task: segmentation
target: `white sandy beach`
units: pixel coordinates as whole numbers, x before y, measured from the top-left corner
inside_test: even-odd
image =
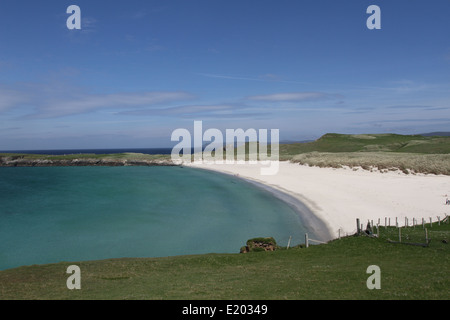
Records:
[[[446,205],[446,197],[450,198],[450,176],[437,175],[409,174],[398,172],[372,172],[361,169],[356,171],[348,168],[339,169],[311,167],[288,162],[279,162],[279,172],[274,175],[260,175],[260,164],[191,164],[189,166],[218,171],[224,173],[236,175],[243,178],[261,183],[291,195],[303,202],[315,215],[325,223],[333,237],[337,237],[340,229],[340,235],[350,234],[356,232],[356,221],[358,217],[365,228],[367,221],[372,220],[376,225],[380,220],[380,225],[384,226],[385,218],[390,219],[391,225],[395,225],[397,218],[399,225],[404,226],[406,216],[411,226],[414,218],[421,224],[423,218],[429,223],[430,216],[436,222],[438,215],[442,220],[446,214],[450,216],[450,205]]]

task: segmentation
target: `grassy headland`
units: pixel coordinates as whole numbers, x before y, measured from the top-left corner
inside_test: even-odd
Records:
[[[169,155],[155,155],[136,153],[101,154],[78,154],[56,155],[26,154],[12,153],[0,153],[0,166],[10,166],[8,167],[21,166],[116,166],[139,165],[173,165]]]
[[[280,154],[289,155],[301,154],[311,152],[330,152],[334,153],[349,152],[386,152],[409,153],[434,154],[450,154],[450,137],[446,136],[435,136],[409,135],[387,134],[361,134],[355,135],[330,133],[324,135],[320,138],[312,142],[302,143],[285,144],[280,146]]]
[[[280,145],[280,160],[286,160],[312,166],[327,167],[361,167],[367,170],[375,169],[380,171],[395,170],[401,170],[405,173],[418,173],[450,175],[450,137],[438,136],[427,137],[418,135],[374,134],[355,135],[327,134],[314,142],[288,144]]]

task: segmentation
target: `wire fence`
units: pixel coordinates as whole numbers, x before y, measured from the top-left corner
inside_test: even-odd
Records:
[[[357,220],[358,228],[356,234],[369,236],[379,238],[391,243],[397,243],[420,246],[427,247],[432,241],[437,242],[448,243],[450,235],[450,228],[440,228],[441,225],[449,225],[450,221],[449,216],[446,215],[442,220],[439,216],[434,222],[431,217],[427,223],[425,219],[411,219],[405,218],[405,223],[400,225],[397,218],[396,224],[392,226],[387,223],[383,226],[378,223],[375,224],[369,220],[365,228],[360,223],[358,218]]]
[[[360,222],[360,219],[356,219],[357,228],[350,231],[340,228],[337,231],[337,237],[331,240],[335,240],[347,237],[360,235],[361,236],[367,236],[381,239],[391,243],[397,243],[420,246],[427,247],[432,242],[441,242],[447,244],[450,240],[450,217],[445,214],[444,217],[438,216],[433,220],[430,216],[428,219],[404,218],[400,219],[396,218],[391,219],[389,218],[373,220],[369,220],[364,224]],[[307,248],[312,244],[323,244],[328,242],[313,239],[306,233],[303,245]],[[290,248],[292,237],[289,237],[287,248]],[[441,225],[447,225],[447,228],[440,228]]]

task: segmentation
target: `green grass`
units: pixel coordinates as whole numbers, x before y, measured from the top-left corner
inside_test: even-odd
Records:
[[[374,134],[355,135],[333,134],[326,134],[316,141],[305,143],[284,144],[280,146],[280,160],[296,162],[304,165],[339,168],[345,166],[353,168],[358,167],[368,170],[376,169],[385,172],[391,170],[400,170],[406,173],[417,173],[450,175],[450,137],[444,137],[438,136],[426,137],[418,135]]]
[[[0,158],[7,158],[10,160],[25,159],[36,160],[40,159],[45,160],[62,160],[85,159],[96,159],[100,160],[104,159],[121,160],[143,160],[166,159],[170,159],[170,155],[155,155],[136,153],[128,153],[106,154],[78,154],[56,155],[25,154],[13,153],[0,153]]]
[[[330,153],[347,152],[386,152],[409,153],[438,154],[450,154],[450,137],[442,137],[436,136],[430,137],[426,137],[418,135],[378,134],[371,134],[351,135],[330,133],[325,135],[313,142],[288,144],[280,145],[280,154],[286,156],[312,152],[326,152]]]
[[[450,242],[450,228],[447,222],[440,225],[436,222],[431,223],[426,223],[422,225],[422,221],[416,221],[414,225],[412,221],[408,221],[408,226],[399,228],[391,226],[392,227],[379,226],[378,233],[380,239],[388,241],[389,240],[397,242],[401,240],[402,244],[427,245],[434,247],[438,247],[446,244],[443,242]],[[375,228],[372,232],[377,233],[377,229]],[[430,239],[429,243],[426,239]],[[404,221],[400,222],[403,224]]]
[[[268,252],[259,252],[243,254],[214,254],[157,258],[136,258],[81,262],[68,262],[39,266],[24,267],[0,272],[0,299],[154,299],[204,299],[208,300],[223,299],[243,300],[248,299],[286,299],[290,300],[309,299],[441,299],[448,300],[450,296],[450,246],[440,240],[449,239],[450,228],[449,224],[434,224],[430,236],[432,240],[428,248],[388,243],[385,236],[375,238],[351,236],[322,245],[314,245],[306,249],[299,247]],[[81,267],[81,290],[68,290],[66,286],[66,269],[71,263]],[[381,290],[369,290],[365,284],[369,276],[366,272],[369,265],[378,265],[381,270]],[[421,227],[416,227],[418,232],[422,232]]]

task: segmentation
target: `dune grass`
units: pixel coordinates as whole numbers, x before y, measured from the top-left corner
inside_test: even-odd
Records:
[[[312,152],[292,156],[288,159],[292,162],[311,166],[340,168],[346,166],[352,168],[360,167],[366,170],[377,170],[383,172],[400,170],[407,174],[412,173],[437,174],[450,175],[450,154],[421,154],[403,153],[381,152],[352,152],[338,153]]]

